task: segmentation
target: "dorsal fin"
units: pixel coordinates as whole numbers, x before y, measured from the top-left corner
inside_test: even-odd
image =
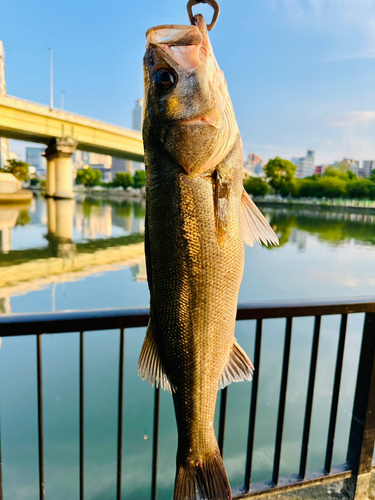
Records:
[[[253,246],[254,241],[261,242],[267,245],[270,244],[279,245],[279,241],[277,236],[263,215],[252,200],[244,188],[241,199],[241,220],[244,243],[250,246]]]

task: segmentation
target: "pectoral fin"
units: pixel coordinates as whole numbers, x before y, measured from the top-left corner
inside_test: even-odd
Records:
[[[142,348],[138,364],[138,371],[141,378],[153,386],[155,382],[156,387],[160,387],[168,392],[173,392],[169,381],[164,371],[159,354],[157,343],[156,343],[154,327],[151,316],[150,318],[144,342]]]
[[[243,190],[241,201],[241,220],[244,243],[252,247],[254,242],[254,241],[261,242],[267,245],[270,244],[278,245],[279,243],[278,237],[270,226],[268,222],[244,189]]]
[[[239,345],[236,340],[233,346],[227,363],[225,366],[219,381],[219,389],[222,389],[228,385],[233,382],[239,382],[245,380],[252,380],[252,375],[254,368],[250,360],[245,352]]]

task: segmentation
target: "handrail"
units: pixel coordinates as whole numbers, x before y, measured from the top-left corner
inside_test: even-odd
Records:
[[[254,347],[254,363],[257,368],[253,377],[247,439],[247,447],[244,485],[233,489],[233,499],[260,497],[269,492],[284,492],[339,480],[344,481],[344,490],[353,498],[359,500],[368,486],[372,465],[375,437],[375,297],[342,298],[263,301],[239,304],[237,312],[237,320],[256,320]],[[42,337],[44,333],[80,332],[79,354],[79,498],[84,499],[84,358],[84,336],[87,331],[120,329],[119,362],[117,465],[116,498],[121,499],[122,471],[123,412],[125,328],[145,327],[149,319],[149,307],[128,308],[0,315],[0,337],[36,334],[37,350],[38,443],[39,459],[39,499],[44,500],[43,380],[42,373]],[[284,351],[282,365],[272,479],[262,483],[253,483],[252,476],[259,379],[261,372],[263,319],[280,318],[285,319]],[[293,317],[315,317],[304,418],[304,426],[299,465],[299,474],[280,478],[280,464],[292,339]],[[306,469],[310,436],[312,410],[322,316],[341,315],[341,321],[337,352],[324,466],[324,470],[310,471]],[[363,331],[346,463],[339,466],[332,466],[332,460],[344,357],[348,317],[352,313],[365,313]],[[160,388],[155,388],[153,445],[151,483],[151,500],[157,500],[158,441]],[[224,453],[225,429],[228,387],[221,390],[218,441],[222,453]],[[0,459],[0,500],[2,497],[2,465]]]
[[[149,307],[138,307],[135,308],[101,309],[37,313],[21,313],[5,315],[0,315],[0,336],[31,335],[39,333],[51,333],[74,332],[83,330],[92,331],[106,329],[143,327],[148,325]],[[239,303],[237,313],[237,320],[246,320],[280,318],[300,317],[356,313],[370,313],[375,312],[375,297],[365,297],[338,298],[262,301],[256,301],[249,303]]]
[[[84,115],[79,114],[68,110],[63,110],[55,107],[51,109],[48,105],[6,94],[0,96],[0,100],[6,100],[13,101],[17,104],[18,103],[23,103],[28,105],[35,106],[42,108],[45,112],[56,112],[62,114],[69,115],[81,119],[90,121],[95,122],[102,125],[115,128],[124,132],[128,132],[132,133],[141,134],[140,131],[113,124],[99,119]],[[63,120],[65,118],[59,117]]]

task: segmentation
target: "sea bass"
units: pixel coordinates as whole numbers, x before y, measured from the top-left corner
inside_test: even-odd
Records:
[[[215,436],[213,424],[218,389],[224,387],[233,381],[250,380],[253,368],[250,360],[234,338],[238,294],[244,267],[244,242],[252,245],[254,240],[277,244],[277,237],[266,220],[243,189],[243,156],[241,140],[223,73],[215,60],[203,16],[197,15],[193,26],[175,25],[159,26],[146,31],[147,44],[144,65],[145,96],[143,130],[146,172],[146,203],[145,248],[148,280],[150,292],[150,320],[139,361],[139,372],[142,378],[172,393],[178,430],[178,445],[174,500],[231,500],[231,490]]]

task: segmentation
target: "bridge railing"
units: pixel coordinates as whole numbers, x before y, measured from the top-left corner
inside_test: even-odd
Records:
[[[256,498],[265,494],[280,493],[328,482],[344,480],[344,487],[353,499],[363,499],[369,486],[374,452],[375,428],[375,297],[366,298],[261,302],[246,304],[239,304],[237,320],[256,320],[254,363],[256,367],[252,384],[251,399],[247,438],[247,452],[245,470],[245,484],[233,489],[233,499]],[[83,311],[5,315],[0,317],[0,337],[36,335],[37,374],[39,474],[39,499],[44,500],[44,471],[42,339],[44,333],[80,332],[79,352],[79,478],[80,500],[84,500],[84,387],[85,331],[120,329],[119,360],[117,455],[117,500],[121,500],[122,468],[123,414],[125,328],[145,327],[148,322],[148,308],[110,309]],[[272,318],[286,318],[281,380],[278,405],[277,426],[271,477],[269,481],[257,484],[252,481],[254,442],[261,360],[263,321]],[[315,317],[304,417],[304,423],[298,470],[293,476],[280,477],[280,461],[282,447],[293,321],[297,317]],[[331,402],[328,434],[325,453],[324,469],[319,471],[307,471],[307,459],[310,437],[311,420],[322,317],[330,315],[341,315],[341,321]],[[354,400],[346,463],[332,467],[333,448],[335,436],[348,317],[352,313],[365,313]],[[154,421],[151,490],[151,500],[157,499],[158,444],[160,389],[154,389]],[[227,395],[228,387],[221,391],[220,403],[218,442],[223,454],[226,425]],[[0,463],[0,499],[3,499],[2,476]]]
[[[101,125],[124,132],[128,132],[140,135],[140,131],[132,129],[127,129],[123,127],[101,120],[83,115],[70,111],[64,109],[64,110],[55,107],[51,109],[48,105],[13,96],[7,94],[5,95],[0,95],[0,105],[2,102],[9,105],[11,101],[15,108],[17,105],[22,104],[33,107],[36,112],[38,108],[42,108],[44,112],[55,112],[59,114],[61,119],[65,119],[62,115],[66,115],[65,118],[74,117],[79,120],[92,122],[98,125]]]

